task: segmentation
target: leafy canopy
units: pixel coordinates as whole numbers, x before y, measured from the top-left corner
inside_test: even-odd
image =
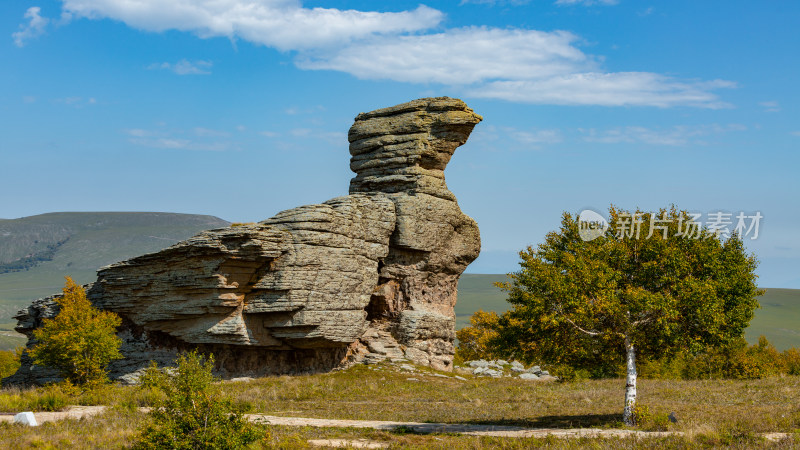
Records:
[[[690,215],[673,207],[653,215],[637,211],[642,221],[639,235],[618,236],[621,226],[633,215],[611,206],[609,228],[600,237],[590,240],[581,239],[578,218],[564,212],[559,230],[548,234],[544,242],[535,249],[530,247],[520,253],[520,271],[509,275],[511,282],[498,284],[508,292],[512,309],[500,317],[497,328],[500,332],[499,345],[507,352],[526,359],[590,369],[596,377],[614,375],[623,360],[624,341],[627,336],[640,353],[652,359],[667,356],[681,350],[695,353],[708,346],[715,347],[725,345],[742,336],[758,305],[755,269],[758,262],[753,255],[746,255],[741,239],[735,234],[725,239],[696,224],[698,232],[693,237],[681,236],[692,222]],[[648,233],[651,225],[656,227],[653,236]]]
[[[33,332],[38,344],[28,351],[35,363],[57,369],[63,377],[73,383],[83,385],[93,385],[107,382],[106,366],[113,360],[122,358],[119,349],[121,341],[115,334],[117,328],[121,323],[121,319],[113,312],[101,311],[93,307],[87,298],[84,289],[67,276],[62,297],[55,300],[60,309],[57,315],[52,319],[45,319],[42,327]]]

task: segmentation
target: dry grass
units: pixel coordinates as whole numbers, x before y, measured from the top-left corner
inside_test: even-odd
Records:
[[[572,383],[543,383],[511,379],[471,378],[466,381],[398,372],[386,366],[375,369],[358,366],[347,371],[308,376],[265,378],[245,384],[231,383],[224,385],[228,394],[261,413],[288,416],[324,418],[459,423],[484,423],[539,427],[621,427],[624,381],[618,379],[581,381]],[[689,432],[697,427],[725,428],[734,425],[743,426],[755,433],[773,431],[791,432],[800,427],[800,377],[788,376],[750,381],[724,380],[639,380],[639,402],[656,414],[676,413],[680,423],[670,426],[671,430]],[[421,381],[407,381],[411,376]]]
[[[511,379],[470,378],[466,381],[432,376],[434,372],[423,369],[411,374],[387,365],[369,367],[358,366],[346,371],[306,376],[264,378],[245,383],[223,383],[222,389],[237,402],[248,405],[251,412],[284,416],[429,422],[501,424],[535,427],[620,427],[624,380],[594,380],[569,383],[542,383]],[[795,448],[800,427],[800,377],[787,376],[753,381],[711,380],[695,381],[639,380],[639,401],[656,414],[676,413],[680,422],[669,425],[669,430],[684,432],[685,436],[660,439],[532,439],[479,437],[443,434],[432,435],[352,429],[322,429],[307,427],[264,427],[266,438],[254,448],[304,448],[309,439],[368,439],[391,443],[393,448],[468,449],[508,448],[690,448],[719,446],[733,448]],[[147,417],[135,411],[135,407],[152,405],[157,396],[154,392],[130,387],[109,386],[98,392],[67,396],[66,404],[102,404],[113,406],[108,413],[95,418],[51,423],[33,429],[11,424],[0,424],[0,448],[125,448],[131,444],[137,428]],[[11,412],[41,408],[48,391],[4,389],[0,393],[0,409]],[[795,441],[771,443],[758,438],[758,432],[795,432]]]

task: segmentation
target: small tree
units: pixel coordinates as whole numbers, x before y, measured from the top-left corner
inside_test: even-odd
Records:
[[[636,399],[637,353],[652,358],[668,356],[678,351],[698,352],[705,347],[725,345],[743,334],[758,304],[756,297],[764,292],[756,288],[754,270],[757,264],[755,257],[746,255],[741,240],[736,234],[725,240],[692,220],[690,215],[673,207],[655,214],[622,212],[611,206],[609,227],[597,239],[585,240],[581,238],[578,218],[564,213],[560,231],[549,233],[542,245],[521,252],[521,271],[509,275],[511,282],[499,285],[508,292],[512,309],[501,317],[498,326],[504,336],[506,350],[516,345],[529,345],[526,351],[554,362],[587,364],[592,362],[611,367],[623,357],[627,368],[627,377],[623,420],[631,426]]]
[[[28,351],[36,364],[52,367],[58,370],[63,377],[74,383],[89,386],[102,383],[107,381],[106,366],[113,360],[122,358],[119,349],[121,341],[115,334],[116,329],[121,323],[121,319],[113,312],[101,311],[93,307],[87,298],[84,289],[67,276],[62,297],[55,300],[61,309],[54,319],[44,319],[44,326],[34,331],[34,336],[38,344]]]
[[[493,342],[498,338],[497,325],[499,318],[495,312],[486,312],[479,310],[474,313],[470,320],[470,326],[467,326],[457,331],[456,336],[459,342],[459,346],[457,350],[457,354],[461,359],[465,361],[483,358],[487,358],[491,359],[495,356],[493,352]]]
[[[152,420],[146,424],[134,449],[240,449],[257,440],[261,435],[256,428],[245,419],[241,412],[235,410],[230,401],[222,397],[218,389],[211,383],[216,380],[212,374],[214,363],[213,356],[205,359],[195,351],[179,355],[177,369],[171,373],[159,370],[153,362],[141,379],[142,386],[160,389],[165,395],[165,400],[151,410],[150,415]]]

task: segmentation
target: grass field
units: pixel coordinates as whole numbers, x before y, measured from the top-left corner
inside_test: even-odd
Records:
[[[757,343],[760,335],[764,335],[777,349],[782,350],[793,347],[800,347],[800,290],[790,289],[773,289],[767,288],[765,294],[759,298],[761,307],[755,311],[755,315],[745,333],[746,339],[752,344]],[[480,309],[487,311],[504,312],[509,308],[509,304],[505,301],[507,295],[501,290],[493,286],[493,282],[503,282],[508,281],[506,275],[496,274],[463,274],[459,282],[458,301],[455,308],[456,312],[456,325],[458,329],[469,324],[469,319],[474,312]]]
[[[624,384],[622,379],[594,380],[566,383],[542,383],[509,378],[474,378],[467,374],[464,381],[420,367],[413,374],[386,363],[373,366],[356,366],[347,370],[315,375],[270,377],[246,382],[224,382],[222,388],[226,395],[253,413],[290,417],[385,420],[423,422],[512,425],[537,428],[624,428],[620,421]],[[686,433],[683,437],[644,439],[584,439],[580,440],[493,438],[447,434],[420,435],[399,430],[395,432],[370,430],[273,427],[263,428],[268,437],[253,448],[305,448],[311,438],[365,438],[390,444],[394,448],[478,449],[501,448],[685,448],[731,446],[735,448],[792,448],[793,442],[771,444],[758,438],[757,433],[774,432],[797,433],[800,427],[800,376],[747,381],[716,380],[694,381],[639,380],[639,402],[657,416],[675,412],[678,423],[647,423],[639,429],[649,430],[658,429]],[[131,443],[137,428],[146,418],[134,408],[153,405],[154,392],[133,387],[109,386],[101,390],[62,400],[59,404],[109,405],[112,410],[97,418],[59,422],[32,429],[0,423],[0,448],[123,448]],[[0,411],[36,410],[54,404],[45,391],[0,390]]]

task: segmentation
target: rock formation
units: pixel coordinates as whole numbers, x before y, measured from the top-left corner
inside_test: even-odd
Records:
[[[454,309],[458,277],[479,254],[480,240],[477,224],[463,213],[445,183],[444,169],[457,147],[465,143],[474,126],[483,119],[459,100],[444,97],[423,99],[358,115],[349,132],[351,168],[357,175],[350,182],[350,195],[285,211],[260,223],[207,231],[166,249],[101,268],[96,282],[86,287],[93,304],[122,316],[123,359],[110,365],[110,376],[128,381],[152,360],[169,365],[178,351],[194,348],[215,354],[220,375],[227,377],[322,371],[354,363],[403,358],[439,369],[451,370],[454,351]],[[37,301],[17,315],[19,331],[28,335],[33,346],[32,331],[57,312],[52,297]],[[51,380],[54,374],[24,358],[22,368],[3,383],[33,383]]]

